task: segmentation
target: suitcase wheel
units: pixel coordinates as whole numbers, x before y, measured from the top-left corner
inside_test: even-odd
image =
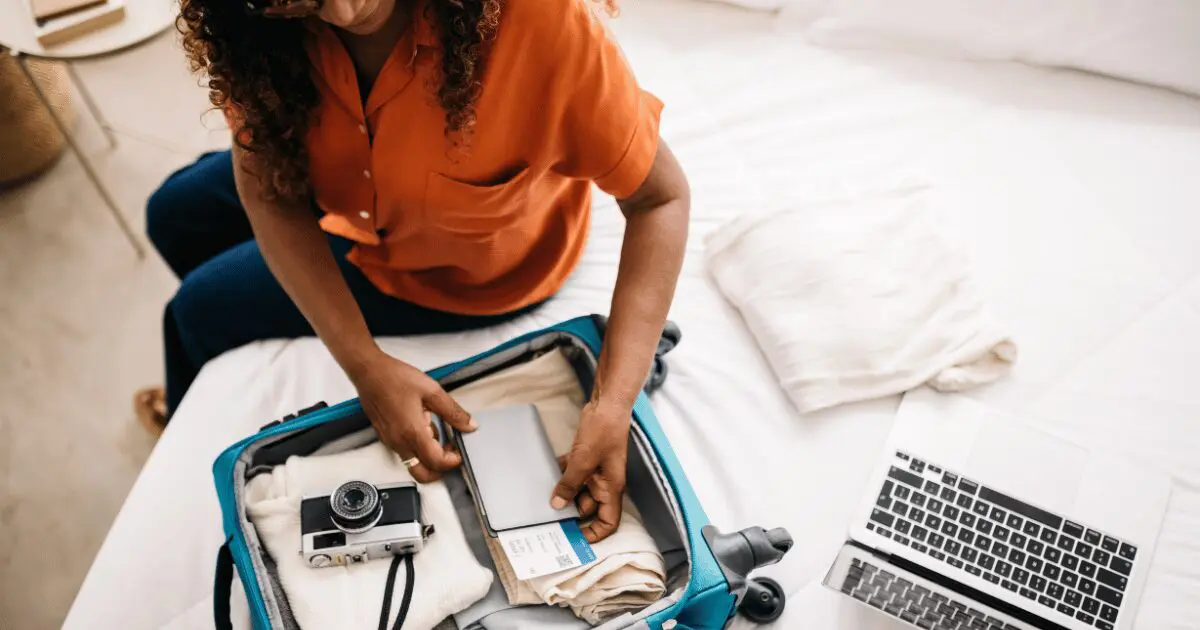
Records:
[[[780,584],[772,579],[764,577],[757,577],[748,581],[745,595],[738,607],[738,611],[741,615],[758,624],[765,624],[774,621],[780,617],[784,610],[786,602],[786,596]]]

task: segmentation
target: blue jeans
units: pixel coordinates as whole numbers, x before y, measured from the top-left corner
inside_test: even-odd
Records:
[[[226,151],[203,154],[196,162],[172,174],[147,202],[146,230],[151,241],[182,284],[166,307],[163,320],[168,414],[175,410],[202,367],[211,359],[247,343],[267,339],[313,336],[313,329],[266,266],[235,188],[230,152]],[[432,310],[383,294],[345,257],[353,243],[330,234],[328,241],[351,293],[361,309],[372,334],[397,336],[454,332],[485,327],[512,319],[537,306],[501,315],[484,316],[466,315]]]

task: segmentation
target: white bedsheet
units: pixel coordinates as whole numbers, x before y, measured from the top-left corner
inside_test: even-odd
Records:
[[[684,331],[665,389],[653,399],[656,411],[712,521],[727,530],[755,524],[788,526],[799,542],[782,563],[763,572],[780,580],[793,599],[778,628],[870,628],[871,620],[817,586],[843,535],[899,401],[894,398],[844,407],[801,418],[792,410],[735,312],[720,299],[702,272],[702,236],[744,208],[779,207],[848,181],[864,183],[917,165],[934,177],[945,202],[955,204],[978,263],[980,283],[1023,347],[1022,359],[1009,379],[971,396],[1013,410],[1098,448],[1119,450],[1177,476],[1176,486],[1136,628],[1151,630],[1189,629],[1200,616],[1200,374],[1200,247],[1200,102],[1169,93],[1063,71],[851,56],[810,48],[763,17],[720,6],[649,0],[631,5],[614,25],[644,84],[667,102],[662,131],[690,175],[694,201],[689,255],[672,315]],[[269,420],[318,400],[339,401],[355,394],[321,345],[313,340],[257,343],[219,358],[203,371],[128,497],[66,621],[67,629],[211,628],[212,566],[222,531],[209,468],[218,452]],[[561,295],[523,321],[463,336],[384,340],[386,349],[422,367],[433,367],[568,317],[607,310],[621,237],[619,214],[610,201],[599,207],[587,256]],[[233,607],[245,622],[244,603]]]

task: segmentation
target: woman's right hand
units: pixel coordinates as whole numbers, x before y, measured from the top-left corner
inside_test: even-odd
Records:
[[[394,451],[403,459],[418,458],[419,462],[409,468],[410,473],[417,482],[429,482],[439,479],[441,472],[455,468],[461,463],[461,457],[449,442],[443,446],[439,441],[429,412],[436,414],[448,425],[459,431],[472,432],[476,426],[468,413],[434,380],[419,370],[380,351],[376,356],[356,369],[351,378],[358,392],[362,406],[383,443]]]

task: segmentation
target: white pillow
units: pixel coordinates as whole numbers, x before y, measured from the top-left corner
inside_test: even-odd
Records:
[[[821,15],[808,29],[811,40],[822,45],[867,48],[901,48],[920,53],[931,53],[970,59],[1013,60],[1045,65],[1075,68],[1200,95],[1200,0],[820,0],[816,2],[796,2],[794,11],[805,14],[816,10]]]

